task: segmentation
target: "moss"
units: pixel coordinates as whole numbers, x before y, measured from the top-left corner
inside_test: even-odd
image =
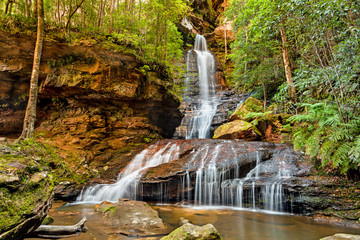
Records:
[[[262,112],[263,110],[263,103],[260,101],[252,97],[249,97],[248,99],[237,108],[230,118],[231,121],[238,119],[241,120],[246,120],[246,114],[252,112]]]
[[[215,130],[213,138],[219,138],[225,135],[226,135],[238,132],[248,131],[252,130],[257,134],[260,136],[261,136],[261,134],[259,130],[256,127],[249,123],[245,121],[240,120],[236,120],[222,125],[220,126]]]
[[[27,218],[35,214],[34,209],[35,209],[51,196],[53,190],[54,184],[53,180],[51,175],[47,175],[43,179],[34,184],[31,181],[29,185],[29,183],[25,181],[21,185],[16,191],[12,191],[11,188],[5,187],[0,188],[1,195],[0,197],[2,204],[1,203],[0,220],[0,232],[4,232],[14,227],[23,221]]]
[[[50,216],[46,216],[44,220],[43,220],[41,224],[44,225],[48,225],[54,222],[54,219]]]

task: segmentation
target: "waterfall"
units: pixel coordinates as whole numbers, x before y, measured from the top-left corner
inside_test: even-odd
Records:
[[[230,199],[235,199],[235,203],[229,204],[241,208],[248,208],[254,210],[261,209],[271,211],[281,212],[285,211],[284,207],[285,195],[282,184],[282,181],[291,177],[294,176],[294,166],[293,166],[285,161],[274,162],[274,161],[261,162],[258,154],[257,157],[256,166],[249,172],[245,178],[224,181],[221,186],[223,194],[223,203],[228,203]],[[233,194],[235,188],[236,194]],[[286,159],[286,155],[282,158]],[[262,173],[266,176],[261,176]]]
[[[152,145],[134,157],[132,161],[122,170],[114,184],[100,184],[88,187],[78,197],[77,202],[96,203],[103,201],[116,201],[120,198],[129,198],[134,199],[141,198],[166,203],[170,199],[180,202],[192,203],[198,206],[221,206],[225,205],[255,210],[262,209],[273,211],[281,211],[286,210],[286,199],[282,184],[283,180],[293,176],[297,168],[294,164],[295,158],[279,152],[282,147],[263,143],[243,143],[239,141],[219,140],[198,140],[210,138],[210,127],[219,102],[215,93],[215,61],[213,56],[208,50],[205,38],[197,34],[194,49],[187,53],[188,75],[185,82],[187,87],[184,97],[185,101],[184,106],[186,114],[177,130],[177,136],[191,140],[164,140]],[[165,165],[165,171],[176,166],[176,179],[158,178],[153,184],[151,178],[141,182],[141,178],[146,179],[148,170],[155,171],[157,167],[175,161],[169,165]],[[262,149],[262,145],[275,148],[272,156],[268,157],[270,149]],[[258,145],[255,151],[252,146]],[[245,170],[241,168],[245,165]],[[152,175],[153,179],[157,177]]]
[[[136,199],[139,189],[139,182],[146,169],[160,165],[174,160],[179,159],[179,147],[177,144],[173,144],[169,142],[166,146],[159,149],[158,144],[151,145],[148,149],[143,150],[142,152],[135,156],[133,160],[129,163],[119,175],[117,181],[113,184],[100,184],[89,187],[78,196],[77,202],[95,203],[103,201],[116,201],[120,198],[127,198]]]
[[[189,103],[186,106],[185,113],[181,126],[177,130],[176,135],[183,137],[186,139],[205,139],[210,138],[210,127],[218,105],[218,100],[215,94],[215,60],[213,54],[208,51],[206,39],[201,35],[196,35],[195,44],[194,49],[189,51],[187,54],[187,77],[185,83],[187,89],[184,95],[184,100]],[[194,58],[194,53],[196,56],[197,75],[193,73],[192,59]],[[180,133],[183,129],[185,129],[184,133]]]

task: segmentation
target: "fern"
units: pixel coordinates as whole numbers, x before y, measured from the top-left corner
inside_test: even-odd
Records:
[[[357,169],[360,165],[360,118],[353,116],[351,120],[347,122],[343,122],[335,104],[317,103],[315,104],[302,104],[306,112],[303,114],[293,116],[288,120],[296,125],[293,135],[294,148],[299,149],[305,149],[305,153],[310,156],[319,159],[322,167],[327,166],[330,162],[334,169],[338,169],[341,173],[345,173],[351,169]]]

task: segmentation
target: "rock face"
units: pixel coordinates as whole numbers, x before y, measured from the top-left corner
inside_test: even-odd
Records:
[[[217,110],[214,117],[213,118],[211,126],[211,132],[214,132],[216,128],[223,124],[227,123],[231,115],[239,105],[245,101],[249,96],[249,94],[239,94],[233,91],[223,90],[224,91],[219,91],[216,93],[220,102],[217,107]]]
[[[118,203],[103,202],[95,207],[96,211],[102,213],[106,222],[110,225],[115,227],[119,229],[119,233],[134,236],[155,235],[168,233],[169,229],[158,215],[158,212],[154,210],[145,202],[138,201],[134,201],[127,199],[119,199]]]
[[[54,184],[51,176],[46,172],[41,172],[36,166],[36,162],[19,153],[19,152],[8,147],[0,145],[0,190],[1,194],[0,229],[0,239],[9,240],[23,239],[25,235],[38,227],[41,223],[50,209],[53,197],[53,190]]]
[[[245,121],[241,120],[236,120],[222,125],[215,130],[213,138],[228,139],[241,139],[249,141],[256,140],[261,134],[257,128],[251,124]]]
[[[101,168],[106,166],[119,152],[128,153],[133,146],[151,141],[155,138],[162,137],[170,138],[181,120],[181,114],[178,110],[179,101],[167,90],[171,89],[172,82],[160,66],[146,65],[131,55],[108,50],[97,43],[88,40],[71,46],[56,40],[44,41],[44,46],[39,78],[39,102],[37,114],[36,131],[54,142],[63,149],[81,152],[85,157],[84,164],[93,164]],[[30,36],[20,36],[12,35],[1,31],[0,36],[0,104],[0,132],[6,135],[17,134],[21,132],[32,65],[34,38]],[[111,177],[115,177],[119,169],[112,169]],[[122,47],[114,44],[113,48],[118,49]]]
[[[196,240],[220,240],[222,239],[219,233],[212,224],[208,224],[203,226],[200,226],[194,225],[190,223],[186,223],[169,234],[168,236],[161,238],[161,240]]]
[[[289,194],[297,197],[293,198],[293,207],[299,212],[306,215],[314,215],[318,221],[336,224],[348,225],[350,227],[360,227],[359,223],[355,224],[347,221],[358,221],[360,218],[360,200],[359,202],[360,184],[357,182],[351,182],[340,178],[332,177],[323,177],[306,176],[299,178],[291,178],[283,182],[284,189],[289,192]],[[341,223],[332,220],[333,217],[345,220]],[[328,218],[317,218],[316,215],[326,216]]]

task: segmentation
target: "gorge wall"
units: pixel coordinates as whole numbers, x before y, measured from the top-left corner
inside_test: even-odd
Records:
[[[39,78],[39,98],[37,112],[36,133],[47,138],[63,149],[82,153],[81,164],[87,167],[90,163],[97,167],[105,167],[111,177],[115,177],[122,165],[111,161],[126,156],[132,148],[150,141],[155,138],[171,137],[175,129],[179,125],[182,115],[177,109],[179,102],[175,96],[170,92],[172,81],[159,66],[147,66],[131,54],[124,54],[125,50],[115,44],[111,47],[118,50],[109,50],[95,39],[85,40],[73,45],[66,44],[60,40],[50,38],[45,39]],[[27,100],[27,94],[32,67],[35,39],[31,36],[1,32],[0,37],[0,135],[17,137],[21,132]]]

